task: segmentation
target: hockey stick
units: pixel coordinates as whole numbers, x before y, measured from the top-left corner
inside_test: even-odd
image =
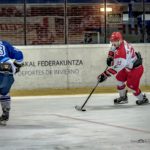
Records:
[[[84,109],[84,107],[88,101],[92,94],[95,90],[97,87],[99,83],[99,80],[89,95],[85,101],[82,106],[80,106],[76,105],[75,108],[76,110],[81,111],[86,111],[86,109]],[[108,65],[105,70],[106,71],[108,67]]]
[[[87,103],[92,94],[95,90],[99,83],[98,81],[96,85],[97,86],[95,86],[89,95],[86,100],[81,107],[79,106],[75,106],[75,109],[81,111],[86,111],[86,109],[84,109],[85,104]]]

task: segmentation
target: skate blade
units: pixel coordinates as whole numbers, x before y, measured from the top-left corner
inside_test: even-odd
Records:
[[[115,102],[113,103],[118,105],[121,104],[125,104],[129,102],[127,101],[123,101],[119,103]]]
[[[145,103],[137,104],[137,101],[136,104],[137,106],[148,105],[150,104],[150,102]]]

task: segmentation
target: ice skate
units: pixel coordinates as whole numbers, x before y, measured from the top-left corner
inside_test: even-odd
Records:
[[[128,103],[127,90],[125,95],[126,96],[124,96],[114,99],[114,104],[123,104]]]
[[[145,94],[143,96],[143,100],[137,100],[136,103],[138,105],[148,104],[149,102],[149,101]]]
[[[0,125],[1,125],[5,126],[6,125],[8,120],[9,120],[9,112],[5,113],[3,113],[0,117]]]

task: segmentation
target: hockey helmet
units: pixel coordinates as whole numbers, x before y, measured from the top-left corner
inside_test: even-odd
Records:
[[[122,34],[119,32],[113,32],[110,37],[110,41],[112,42],[117,41],[122,41],[123,39]]]
[[[115,48],[119,47],[123,40],[122,34],[119,32],[113,32],[110,37],[110,42],[113,44],[111,45],[115,47]]]

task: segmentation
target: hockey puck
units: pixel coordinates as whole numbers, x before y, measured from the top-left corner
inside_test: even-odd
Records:
[[[79,106],[75,106],[75,109],[79,111],[86,111],[86,109],[83,109],[83,108]]]

